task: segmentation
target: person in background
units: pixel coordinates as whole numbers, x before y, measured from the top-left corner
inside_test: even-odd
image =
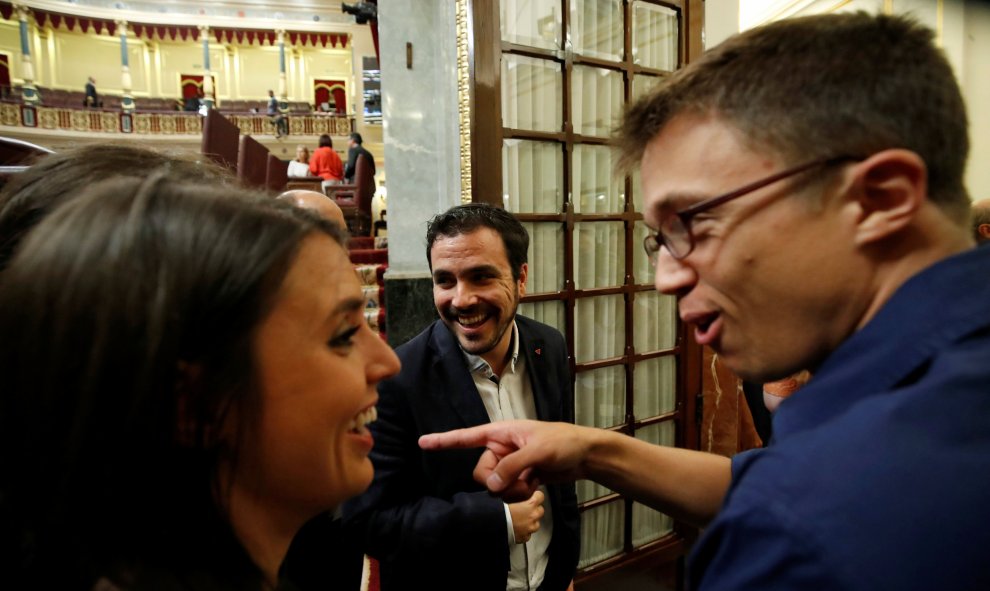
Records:
[[[802,371],[783,379],[765,383],[762,385],[763,397],[763,403],[768,411],[772,413],[776,412],[780,404],[808,382],[811,376],[808,371]]]
[[[306,521],[364,490],[373,478],[367,422],[373,420],[377,382],[399,371],[398,359],[364,321],[362,292],[344,250],[339,228],[302,210],[240,188],[186,182],[172,170],[142,178],[119,178],[88,186],[36,225],[0,278],[0,366],[5,378],[0,414],[0,514],[7,580],[16,588],[107,589],[273,589],[279,585],[279,568],[293,535]]]
[[[276,127],[276,140],[288,135],[288,123],[286,118],[279,107],[279,101],[275,96],[273,90],[268,90],[268,99],[266,108],[266,112],[271,122]]]
[[[621,433],[563,424],[506,421],[420,439],[424,449],[484,448],[475,475],[492,490],[523,498],[539,482],[587,478],[705,529],[687,564],[689,590],[762,590],[989,589],[990,492],[990,248],[974,248],[964,173],[969,147],[965,106],[951,66],[930,31],[908,18],[859,12],[785,19],[739,33],[665,79],[627,111],[616,137],[623,169],[640,164],[644,221],[652,231],[643,243],[654,265],[657,291],[677,296],[681,320],[739,376],[756,384],[777,380],[805,369],[814,377],[775,411],[772,444],[728,459],[686,449],[656,446]]]
[[[990,242],[990,199],[983,199],[972,203],[972,223],[975,240],[979,243]]]
[[[102,106],[98,98],[97,91],[95,85],[95,79],[91,76],[87,78],[85,86],[84,106],[94,108]]]
[[[480,453],[422,454],[416,443],[418,436],[440,430],[518,418],[574,422],[573,386],[563,336],[555,329],[517,314],[519,299],[525,292],[529,237],[524,227],[506,210],[482,204],[460,205],[436,216],[428,225],[426,255],[432,272],[434,301],[440,319],[397,350],[403,365],[402,373],[380,386],[379,419],[371,426],[376,442],[372,455],[376,476],[369,492],[344,506],[345,531],[354,531],[353,540],[380,561],[382,591],[401,589],[462,590],[524,590],[565,591],[574,577],[581,543],[575,489],[571,484],[542,487],[516,502],[503,502],[472,480],[472,469]]]
[[[360,133],[355,132],[350,134],[348,141],[348,158],[344,173],[345,181],[353,184],[356,171],[357,160],[358,156],[364,156],[370,166],[372,179],[376,175],[376,170],[374,158],[371,153],[363,147],[363,140]]]
[[[312,177],[309,166],[310,157],[308,149],[302,145],[297,145],[295,159],[289,162],[287,172],[288,177]]]
[[[318,214],[322,218],[335,224],[342,229],[346,229],[346,222],[342,211],[338,205],[330,198],[324,194],[315,191],[305,190],[290,190],[277,195],[277,199],[284,200],[298,207],[312,211]]]
[[[319,138],[319,147],[314,151],[310,161],[309,167],[310,173],[314,176],[318,176],[324,179],[323,184],[324,189],[330,185],[339,184],[343,181],[343,164],[338,154],[333,150],[332,139],[328,134],[322,134]]]

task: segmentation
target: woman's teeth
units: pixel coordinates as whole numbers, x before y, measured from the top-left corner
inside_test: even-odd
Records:
[[[375,406],[372,406],[358,414],[354,419],[352,419],[350,431],[357,433],[363,433],[367,431],[366,426],[377,419],[377,410]]]

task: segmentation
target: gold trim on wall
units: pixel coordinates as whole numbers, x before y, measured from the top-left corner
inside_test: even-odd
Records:
[[[460,165],[461,203],[468,203],[472,202],[471,147],[471,91],[470,68],[470,21],[468,0],[456,0],[455,7],[456,38],[457,56],[456,63],[458,107],[458,117],[460,148]]]

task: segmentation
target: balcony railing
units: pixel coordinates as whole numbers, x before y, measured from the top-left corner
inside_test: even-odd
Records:
[[[56,131],[66,131],[110,133],[182,135],[200,135],[202,131],[202,117],[196,113],[179,111],[143,112],[125,112],[112,110],[35,106],[4,102],[0,104],[0,125],[32,128]],[[290,135],[305,136],[317,136],[323,134],[334,136],[345,136],[354,131],[354,117],[316,114],[290,114],[288,118]],[[244,135],[264,135],[273,133],[273,127],[269,117],[262,114],[238,114],[224,113],[226,117],[238,127]]]

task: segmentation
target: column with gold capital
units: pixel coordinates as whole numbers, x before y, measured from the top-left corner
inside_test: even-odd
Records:
[[[128,24],[126,20],[115,20],[119,33],[121,48],[122,86],[122,93],[121,108],[125,111],[133,111],[135,107],[134,100],[132,94],[132,80],[129,68],[128,39]]]
[[[278,90],[279,106],[282,111],[286,111],[288,107],[287,96],[286,56],[285,51],[285,29],[276,30],[279,53],[279,69]]]
[[[212,75],[210,71],[209,39],[210,31],[209,25],[199,25],[200,34],[202,38],[203,50],[203,66],[204,70],[203,85],[203,104],[208,111],[214,108],[213,92],[214,94]]]
[[[24,103],[29,104],[36,104],[40,102],[40,97],[34,83],[34,73],[32,57],[30,49],[29,21],[30,11],[27,7],[16,3],[14,7],[19,21],[22,56],[22,73],[23,77],[22,90],[22,98]]]

